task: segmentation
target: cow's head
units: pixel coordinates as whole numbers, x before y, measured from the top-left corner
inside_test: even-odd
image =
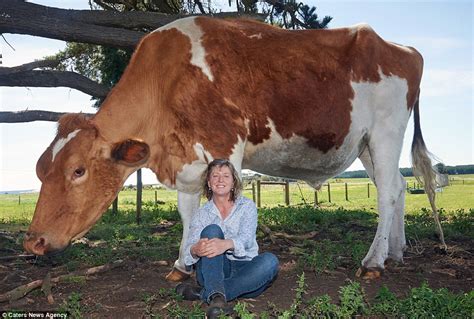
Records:
[[[67,247],[72,240],[81,236],[89,230],[112,202],[128,176],[143,165],[147,160],[150,152],[147,144],[136,140],[128,140],[117,143],[110,143],[103,138],[95,125],[82,115],[72,114],[60,118],[57,136],[40,158],[36,168],[37,174],[42,183],[41,189],[33,220],[25,237],[24,246],[27,251],[39,255],[61,250]]]

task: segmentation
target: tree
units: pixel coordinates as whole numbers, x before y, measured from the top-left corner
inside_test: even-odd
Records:
[[[0,5],[0,33],[12,33],[33,35],[68,41],[67,48],[52,57],[15,67],[0,67],[0,86],[58,87],[62,86],[74,88],[92,96],[97,100],[96,106],[104,99],[110,89],[118,80],[127,64],[136,43],[148,32],[190,14],[206,14],[218,17],[246,17],[263,20],[267,17],[269,22],[283,27],[296,29],[303,28],[326,28],[332,17],[325,17],[321,22],[318,18],[315,7],[311,8],[294,0],[265,0],[261,3],[254,0],[236,0],[235,4],[237,12],[215,12],[210,1],[206,3],[199,0],[89,0],[91,10],[68,10],[43,6],[18,0],[1,0]],[[50,114],[40,111],[25,111],[23,112],[0,112],[0,122],[20,122],[22,118],[26,121],[43,120],[56,120],[61,113]]]

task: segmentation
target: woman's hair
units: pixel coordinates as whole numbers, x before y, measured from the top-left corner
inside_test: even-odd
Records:
[[[208,186],[208,182],[213,169],[217,167],[220,168],[224,166],[228,167],[232,173],[233,181],[233,187],[230,193],[230,201],[235,201],[239,197],[242,190],[242,183],[240,179],[239,175],[232,163],[228,160],[224,159],[216,159],[209,163],[207,168],[205,172],[203,173],[202,178],[202,186],[203,186],[202,190],[207,199],[210,201],[213,195],[212,189]]]

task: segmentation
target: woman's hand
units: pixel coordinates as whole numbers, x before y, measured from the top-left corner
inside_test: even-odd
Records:
[[[191,247],[191,253],[197,256],[202,257],[206,257],[211,258],[222,254],[226,251],[233,248],[233,240],[228,240],[216,238],[211,239],[201,238],[196,244]]]

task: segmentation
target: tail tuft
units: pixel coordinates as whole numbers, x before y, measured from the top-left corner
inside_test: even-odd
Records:
[[[436,176],[437,173],[432,165],[432,159],[434,156],[428,151],[423,138],[420,125],[419,108],[419,100],[418,98],[414,106],[414,122],[415,126],[414,130],[414,134],[411,151],[413,174],[418,181],[424,185],[425,192],[427,193],[433,213],[433,216],[437,225],[437,231],[442,245],[445,250],[447,247],[444,238],[444,236],[435,202]]]

